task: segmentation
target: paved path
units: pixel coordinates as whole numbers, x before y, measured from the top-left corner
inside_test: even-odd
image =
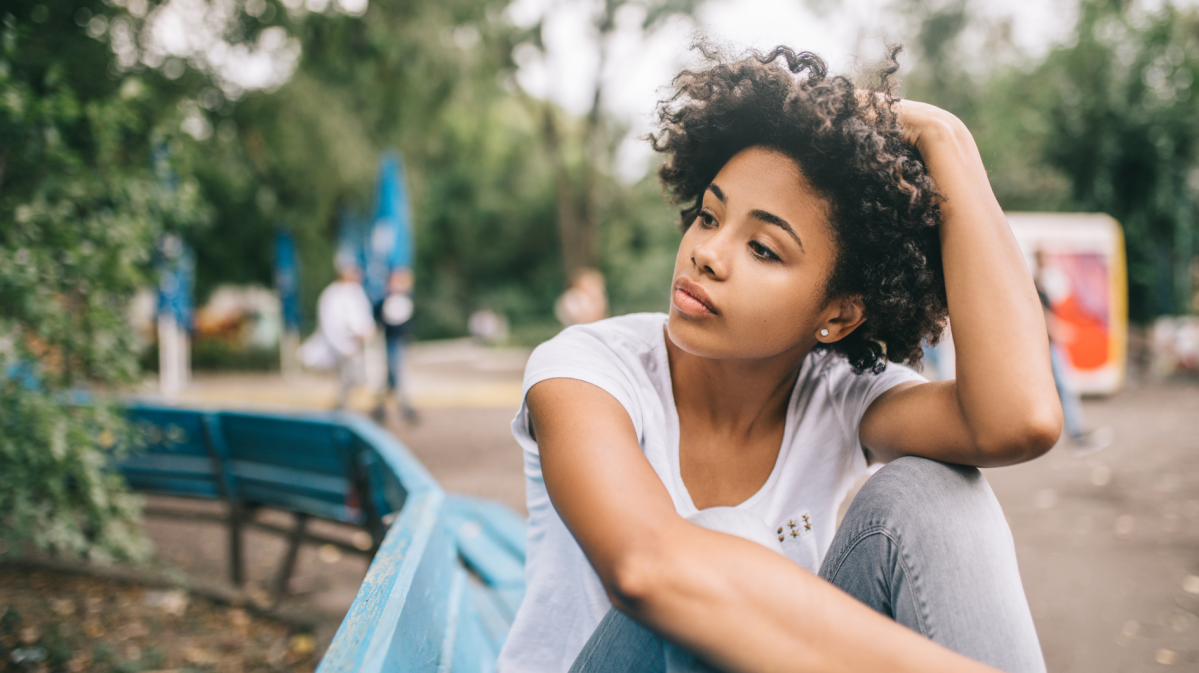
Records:
[[[986,472],[1011,524],[1027,592],[1051,673],[1133,672],[1159,670],[1199,671],[1199,439],[1199,386],[1156,384],[1133,386],[1113,398],[1085,403],[1092,422],[1113,425],[1118,437],[1113,448],[1077,459],[1062,444],[1042,459],[1020,466]],[[415,349],[412,359],[412,394],[422,410],[421,424],[410,428],[393,415],[385,424],[414,451],[446,489],[494,498],[524,512],[520,453],[508,429],[516,407],[524,355],[519,351],[487,351],[461,341]],[[332,401],[333,381],[309,378],[300,384],[267,377],[219,377],[200,380],[187,395],[193,403],[325,406]],[[302,556],[297,581],[310,592],[297,601],[311,601],[332,616],[346,606],[364,568],[358,559],[343,558],[327,564],[314,549]],[[178,534],[168,543],[157,526],[151,528],[165,555],[185,556],[190,553]],[[223,543],[218,531],[207,544],[212,549],[202,556],[222,573]],[[369,408],[369,395],[354,399],[361,409]]]
[[[418,344],[409,348],[405,366],[406,388],[415,406],[422,408],[443,408],[516,406],[520,401],[521,378],[528,351],[524,349],[488,348],[477,346],[469,338]],[[254,373],[240,374],[197,374],[178,400],[191,404],[219,406],[237,405],[254,408],[331,408],[335,402],[338,386],[335,374],[306,372],[289,378]],[[348,407],[360,411],[369,411],[375,404],[375,394],[364,389],[352,391]],[[155,390],[155,383],[149,380],[142,390],[151,396]]]
[[[988,471],[988,476],[1011,522],[1026,589],[1051,671],[1145,671],[1168,667],[1199,672],[1199,387],[1160,385],[1130,388],[1112,398],[1085,404],[1091,422],[1111,425],[1118,435],[1114,447],[1084,458],[1073,458],[1062,445],[1043,458],[1021,466]]]

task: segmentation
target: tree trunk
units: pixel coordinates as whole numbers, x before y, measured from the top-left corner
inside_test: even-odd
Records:
[[[593,264],[594,248],[589,244],[588,227],[584,208],[572,180],[564,156],[563,140],[552,105],[548,103],[544,106],[544,133],[555,176],[555,185],[559,233],[562,246],[565,275],[567,280],[579,269]]]

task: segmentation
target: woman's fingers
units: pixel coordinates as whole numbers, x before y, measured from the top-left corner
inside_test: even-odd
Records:
[[[896,109],[904,142],[922,151],[925,143],[940,140],[962,133],[969,134],[964,124],[953,114],[945,110],[929,104],[910,100],[899,100]]]
[[[866,120],[872,122],[876,121],[879,107],[888,107],[897,114],[904,142],[912,146],[917,146],[925,130],[934,124],[943,125],[950,120],[956,121],[956,117],[944,110],[928,104],[916,101],[892,98],[881,92],[860,89],[855,91],[856,98]]]

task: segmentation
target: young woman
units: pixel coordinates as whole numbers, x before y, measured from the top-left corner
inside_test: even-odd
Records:
[[[1007,465],[1034,458],[1053,446],[1062,428],[1040,305],[1028,269],[993,194],[973,139],[962,123],[944,110],[890,96],[885,71],[880,92],[861,92],[844,78],[829,77],[819,57],[781,48],[679,75],[674,96],[662,104],[654,148],[666,155],[660,178],[684,209],[669,314],[635,314],[568,329],[536,350],[526,367],[524,404],[512,426],[525,455],[530,518],[526,595],[499,659],[500,672],[711,670],[752,671],[1041,671],[1045,670],[1001,510],[975,466]],[[947,313],[953,318],[958,380],[930,383],[900,363],[917,363],[924,338],[937,339]],[[854,479],[879,463],[889,463],[867,482],[836,532],[835,511]]]

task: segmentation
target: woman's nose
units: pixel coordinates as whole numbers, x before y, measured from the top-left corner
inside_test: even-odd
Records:
[[[691,260],[697,269],[718,279],[724,278],[728,271],[727,254],[728,236],[725,230],[719,230],[696,242],[691,251]]]

